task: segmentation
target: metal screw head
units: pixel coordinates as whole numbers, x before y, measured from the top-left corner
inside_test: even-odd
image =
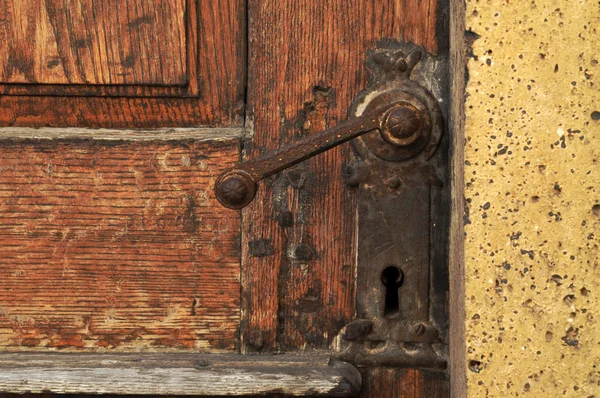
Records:
[[[394,146],[407,146],[415,142],[421,135],[422,119],[418,110],[414,107],[408,104],[403,104],[394,107],[388,111],[384,117],[384,121],[382,125],[381,133],[385,141]]]
[[[416,325],[415,325],[413,330],[414,334],[418,336],[422,336],[425,333],[426,329],[425,325],[424,325],[420,323]]]
[[[383,182],[391,189],[396,189],[401,186],[401,182],[397,175],[392,175],[392,176]]]
[[[215,194],[220,203],[224,206],[229,208],[236,209],[242,208],[251,202],[255,195],[256,191],[256,184],[249,174],[237,170],[233,172],[227,172],[220,176],[215,185]]]

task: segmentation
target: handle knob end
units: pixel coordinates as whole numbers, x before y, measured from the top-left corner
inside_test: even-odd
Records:
[[[232,170],[221,175],[217,180],[215,184],[215,194],[219,202],[225,207],[233,209],[240,209],[248,205],[255,197],[257,186],[251,175],[241,170]]]
[[[423,123],[421,112],[413,106],[408,104],[402,104],[394,107],[389,110],[384,117],[384,122],[381,129],[382,138],[388,143],[395,146],[400,147],[411,145],[420,137]]]

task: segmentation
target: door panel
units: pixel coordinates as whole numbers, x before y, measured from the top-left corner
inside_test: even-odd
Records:
[[[236,142],[170,141],[127,142],[54,140],[30,141],[1,141],[0,148],[0,230],[3,254],[0,260],[0,345],[3,350],[80,349],[101,349],[122,350],[184,348],[202,349],[206,351],[234,350],[239,320],[239,215],[218,205],[209,188],[219,173],[238,162],[238,151]]]
[[[4,0],[0,2],[0,27],[3,39],[0,45],[0,104],[0,125],[9,126],[38,127],[49,126],[55,127],[78,126],[102,128],[143,128],[196,126],[201,125],[229,127],[243,123],[245,63],[245,4],[243,0],[162,0],[155,2],[132,0],[89,1],[79,0],[24,1]]]
[[[138,350],[201,349],[205,351],[232,351],[236,347],[239,321],[239,214],[219,207],[210,190],[216,176],[238,161],[239,129],[181,129],[189,125],[234,126],[242,123],[245,64],[245,6],[243,1],[162,0],[151,3],[135,0],[85,1],[81,0],[17,1],[0,1],[0,26],[3,30],[4,57],[0,59],[0,125],[12,127],[2,129],[0,151],[0,228],[5,255],[0,266],[4,286],[0,298],[0,344],[4,350]],[[163,126],[177,127],[169,130],[106,130],[110,128],[154,128]],[[68,126],[60,129],[29,129],[46,126]],[[87,131],[73,126],[102,128]]]
[[[242,275],[245,294],[242,299],[246,323],[243,331],[244,347],[251,351],[257,337],[262,348],[326,347],[355,313],[356,213],[356,197],[344,182],[342,174],[345,164],[351,160],[351,146],[344,145],[298,165],[263,185],[253,203],[243,212]],[[345,120],[351,102],[367,84],[367,52],[374,49],[379,41],[391,38],[414,42],[436,52],[436,1],[420,2],[409,0],[398,2],[383,0],[310,2],[249,0],[249,19],[248,116],[256,133],[245,145],[245,156],[249,158]],[[268,250],[252,250],[261,242]]]
[[[4,0],[1,6],[4,11],[2,26],[4,40],[0,44],[0,83],[117,85],[121,84],[142,85],[182,85],[186,83],[188,75],[186,60],[186,26],[185,19],[186,7],[185,0],[159,0],[154,2],[111,0],[100,2],[93,2],[77,0],[54,0],[50,1],[34,0]],[[157,57],[153,54],[171,54],[169,61]]]

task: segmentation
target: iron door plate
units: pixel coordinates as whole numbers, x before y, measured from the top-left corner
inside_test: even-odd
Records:
[[[343,329],[336,340],[337,357],[360,366],[391,366],[398,367],[445,368],[447,361],[447,240],[449,194],[447,185],[448,177],[447,137],[443,135],[444,119],[442,109],[439,104],[444,96],[441,84],[446,70],[444,62],[434,57],[421,48],[409,43],[389,43],[387,47],[374,51],[367,64],[375,73],[374,83],[358,97],[349,113],[355,117],[373,108],[390,101],[406,101],[412,105],[425,109],[430,117],[428,130],[411,146],[395,147],[384,140],[375,131],[351,141],[358,159],[347,167],[348,182],[358,190],[357,319]],[[398,280],[384,283],[386,271],[398,276]],[[392,291],[397,288],[397,295]]]

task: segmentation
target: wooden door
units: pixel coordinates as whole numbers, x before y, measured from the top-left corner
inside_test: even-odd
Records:
[[[344,171],[355,155],[348,143],[286,170],[262,183],[256,199],[242,211],[227,210],[217,202],[212,189],[218,175],[239,162],[313,134],[346,119],[353,100],[369,83],[368,54],[396,42],[412,42],[446,63],[448,56],[448,0],[374,0],[282,1],[274,0],[0,0],[0,247],[0,349],[5,352],[126,353],[241,354],[258,363],[270,354],[331,354],[336,335],[356,317],[357,218],[358,194],[344,182]],[[361,367],[363,397],[444,397],[450,394],[446,371],[414,368]],[[20,388],[0,381],[3,390],[15,392],[53,390]],[[285,393],[315,393],[308,379],[302,389]],[[444,71],[436,79],[448,82]],[[447,138],[439,149],[447,152]]]

